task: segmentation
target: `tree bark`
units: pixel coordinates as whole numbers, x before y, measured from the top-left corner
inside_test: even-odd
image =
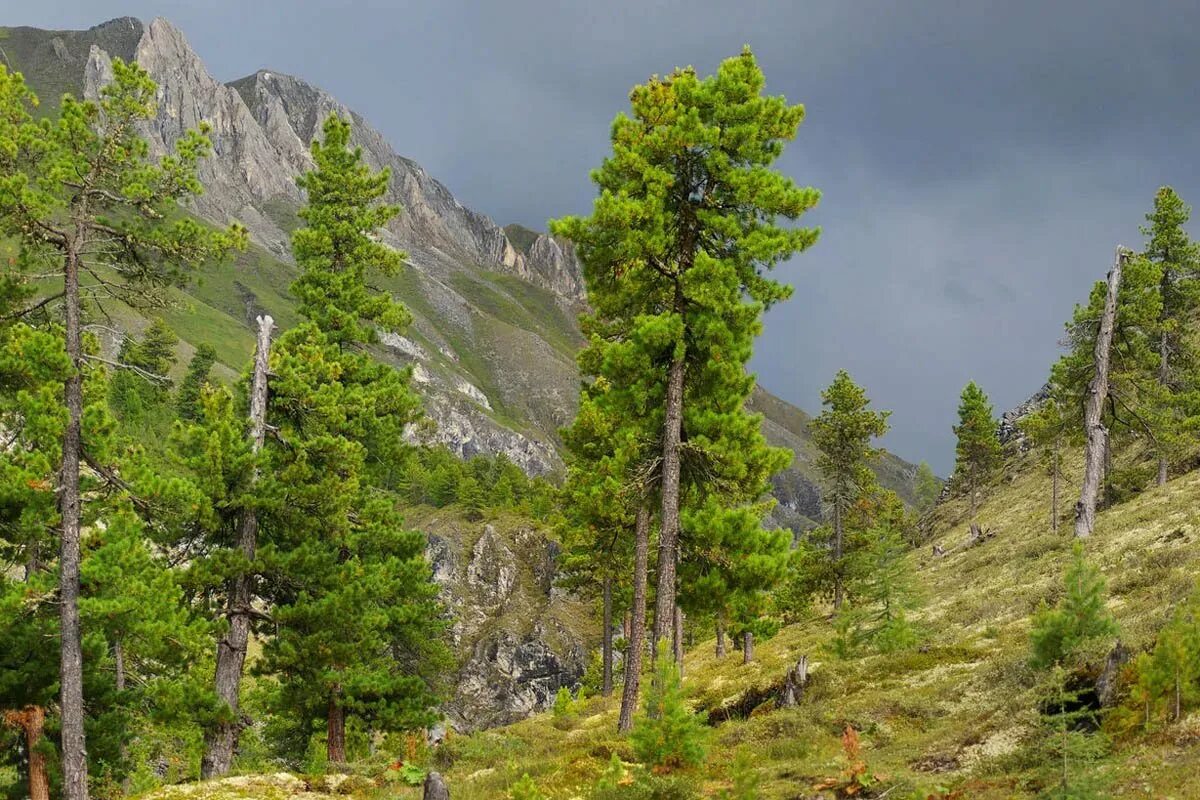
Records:
[[[840,502],[835,502],[833,510],[834,518],[834,560],[835,564],[834,575],[834,593],[833,604],[835,612],[840,610],[844,599],[844,592],[842,574],[842,562],[844,546],[844,526],[841,506]]]
[[[716,622],[716,657],[720,659],[725,657],[727,653],[724,618],[718,615]]]
[[[745,631],[743,635],[743,664],[748,664],[752,662],[753,658],[753,633],[749,631]]]
[[[126,687],[126,679],[124,655],[123,644],[121,639],[117,638],[114,643],[113,648],[115,679],[115,687],[118,692],[123,692]]]
[[[1159,338],[1159,365],[1157,378],[1160,385],[1164,390],[1168,387],[1169,379],[1169,337],[1166,329],[1167,317],[1167,310],[1164,304],[1160,317],[1160,324],[1163,326]],[[1157,467],[1157,485],[1162,486],[1167,482],[1168,472],[1168,465],[1166,455],[1160,448]],[[1166,298],[1170,282],[1169,277],[1170,271],[1165,264],[1160,287],[1160,296]]]
[[[44,733],[46,710],[39,706],[29,706],[19,711],[8,711],[3,716],[4,722],[20,729],[24,735],[28,761],[29,800],[50,800],[50,794],[46,758],[40,746]]]
[[[684,353],[676,353],[671,363],[668,376],[663,439],[663,457],[661,481],[661,525],[659,541],[656,603],[654,621],[654,644],[668,636],[673,619],[676,596],[676,574],[678,554],[680,483],[680,451],[682,428],[684,371]]]
[[[1084,477],[1080,497],[1075,509],[1074,535],[1078,538],[1089,537],[1094,530],[1096,500],[1103,472],[1108,433],[1102,422],[1102,410],[1108,394],[1108,376],[1111,342],[1115,323],[1117,298],[1123,265],[1130,252],[1119,246],[1113,268],[1109,272],[1106,299],[1094,350],[1095,372],[1090,383],[1085,403],[1084,416],[1086,441]]]
[[[81,520],[80,465],[82,454],[81,424],[83,409],[83,374],[82,329],[79,284],[80,255],[77,248],[82,245],[87,231],[78,224],[75,237],[68,246],[64,263],[65,348],[71,363],[71,372],[65,382],[64,397],[68,418],[64,434],[59,485],[59,499],[61,519],[60,560],[60,630],[61,640],[60,685],[60,721],[64,800],[87,800],[89,794],[87,757],[85,740],[81,627],[78,604],[80,589],[80,534]]]
[[[630,635],[627,641],[622,698],[617,729],[624,734],[632,728],[633,715],[638,703],[640,677],[644,646],[647,598],[647,580],[650,514],[644,503],[638,510],[635,523],[635,540],[633,590]]]
[[[611,697],[613,689],[613,653],[612,598],[612,578],[605,576],[603,583],[603,628],[602,661],[603,676],[602,689],[602,696]]]
[[[217,724],[206,736],[205,752],[201,762],[201,776],[206,779],[227,774],[231,766],[240,726],[238,717],[240,684],[242,678],[249,635],[253,598],[253,578],[249,566],[255,558],[258,526],[257,512],[251,507],[243,511],[239,525],[238,546],[247,564],[247,571],[233,579],[230,589],[228,616],[230,629],[218,643],[215,676],[216,694],[230,709],[230,718]],[[250,398],[250,431],[253,452],[259,452],[265,440],[270,344],[273,321],[270,316],[260,316]]]
[[[345,736],[345,711],[338,702],[337,696],[329,698],[327,717],[327,760],[332,764],[347,764]]]
[[[1060,468],[1060,443],[1057,436],[1054,441],[1052,457],[1052,490],[1051,529],[1054,534],[1058,534],[1059,524],[1059,490]]]

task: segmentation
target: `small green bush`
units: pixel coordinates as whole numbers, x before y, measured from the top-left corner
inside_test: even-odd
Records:
[[[659,771],[666,771],[700,764],[704,761],[706,733],[703,714],[694,714],[683,701],[680,672],[663,640],[658,643],[654,674],[646,695],[643,711],[636,720],[630,738],[636,755],[641,762]]]

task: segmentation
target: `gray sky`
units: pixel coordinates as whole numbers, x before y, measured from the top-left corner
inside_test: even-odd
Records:
[[[943,475],[952,468],[954,412],[962,385],[974,378],[990,395],[998,412],[1029,396],[1044,380],[1071,307],[1106,270],[1116,244],[1140,245],[1137,228],[1157,186],[1168,182],[1199,203],[1200,83],[1200,5],[1106,0],[896,3],[892,0],[829,0],[825,2],[478,2],[419,2],[62,0],[0,1],[0,24],[81,29],[114,16],[167,17],[180,26],[217,77],[228,81],[263,67],[296,74],[334,93],[386,134],[398,151],[422,163],[465,203],[502,221],[542,228],[550,216],[588,211],[593,190],[586,176],[607,151],[608,125],[635,82],[689,63],[706,73],[749,42],[767,74],[768,90],[806,104],[809,117],[779,167],[825,196],[807,221],[824,229],[819,244],[780,270],[797,289],[793,300],[771,313],[753,365],[765,387],[813,412],[836,369],[845,367],[893,417],[886,445],[909,460],[927,459]]]

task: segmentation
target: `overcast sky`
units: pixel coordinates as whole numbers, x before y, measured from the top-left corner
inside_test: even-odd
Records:
[[[749,42],[766,72],[769,91],[806,105],[809,117],[778,166],[824,195],[808,222],[824,229],[819,244],[780,269],[797,290],[793,300],[771,313],[753,365],[765,387],[812,412],[837,368],[847,368],[879,407],[894,411],[887,446],[910,460],[927,459],[942,475],[951,470],[957,394],[970,378],[980,382],[1000,411],[1023,400],[1043,383],[1071,308],[1106,271],[1116,244],[1140,245],[1138,226],[1159,184],[1170,183],[1191,201],[1200,198],[1196,148],[1200,143],[1200,5],[1109,0],[972,2],[947,1],[709,2],[389,2],[72,0],[0,1],[0,24],[81,29],[114,16],[167,17],[180,26],[217,77],[228,81],[263,67],[296,74],[332,92],[382,130],[400,153],[416,159],[468,204],[498,220],[543,228],[548,217],[588,211],[593,191],[586,174],[605,155],[610,118],[627,105],[628,88],[651,74],[690,64],[706,73]]]

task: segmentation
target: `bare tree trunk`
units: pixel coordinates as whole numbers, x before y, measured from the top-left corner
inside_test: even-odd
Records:
[[[113,648],[115,679],[115,687],[118,692],[123,692],[126,687],[126,679],[124,657],[123,644],[121,639],[117,638],[114,643]]]
[[[835,611],[840,610],[843,603],[844,595],[842,572],[842,561],[844,546],[844,529],[840,502],[835,501],[833,510],[834,516],[834,551],[833,555],[835,563],[834,578],[834,594],[833,603]]]
[[[1056,436],[1054,443],[1052,457],[1052,494],[1051,527],[1054,534],[1058,534],[1059,524],[1059,489],[1060,467],[1060,442]]]
[[[676,574],[678,555],[680,483],[680,450],[682,426],[684,370],[684,355],[678,352],[671,362],[667,385],[663,442],[663,457],[661,481],[661,525],[659,541],[656,601],[653,636],[654,644],[668,636],[673,618],[676,596]]]
[[[45,716],[45,709],[39,706],[29,706],[19,711],[9,711],[2,716],[6,724],[20,729],[24,735],[28,761],[29,800],[50,800],[50,794],[46,758],[40,746],[44,734]]]
[[[623,733],[631,730],[634,712],[638,703],[641,667],[644,648],[647,597],[647,580],[650,514],[644,503],[638,510],[635,523],[635,544],[630,637],[627,641],[621,706],[619,715],[618,730]]]
[[[613,689],[613,647],[612,604],[612,578],[607,576],[603,579],[603,625],[602,662],[603,675],[602,688],[602,696],[611,697]]]
[[[632,634],[631,628],[632,624],[631,612],[627,610],[624,615],[623,620],[623,637],[628,644]]]
[[[87,800],[89,794],[87,757],[85,740],[81,627],[78,604],[80,589],[80,534],[81,520],[80,465],[82,454],[81,424],[83,409],[83,368],[82,329],[79,286],[79,254],[76,248],[82,244],[85,232],[81,224],[66,253],[64,274],[65,348],[71,363],[71,372],[65,382],[64,397],[68,418],[63,440],[61,471],[58,489],[61,519],[60,562],[60,627],[61,643],[60,684],[60,720],[64,800]]]
[[[1166,329],[1167,313],[1164,305],[1160,318],[1160,322],[1163,326],[1159,339],[1159,358],[1158,381],[1163,390],[1168,387],[1169,379],[1169,337]],[[1168,465],[1166,455],[1160,448],[1157,467],[1157,485],[1162,486],[1167,482],[1168,472]],[[1170,270],[1164,266],[1163,277],[1161,282],[1160,295],[1165,298],[1169,283],[1169,276]]]
[[[201,762],[201,777],[210,778],[227,774],[231,766],[240,726],[238,717],[240,688],[249,635],[253,598],[253,575],[248,571],[232,580],[228,608],[229,630],[218,643],[215,676],[216,694],[230,709],[230,718],[217,724],[206,736],[205,752]],[[250,430],[253,452],[258,453],[265,441],[270,339],[274,323],[270,316],[260,316],[250,398]],[[248,566],[255,558],[258,522],[255,509],[247,508],[241,516],[237,545]]]
[[[753,633],[749,631],[745,631],[743,637],[743,664],[748,664],[752,662],[753,658]]]
[[[679,668],[681,678],[683,673],[684,637],[684,613],[679,605],[674,606],[674,614],[673,618],[674,622],[673,651],[675,661]]]
[[[1092,378],[1085,402],[1084,415],[1086,441],[1084,478],[1080,498],[1075,509],[1074,535],[1078,538],[1090,536],[1094,529],[1096,500],[1102,476],[1108,433],[1102,422],[1102,409],[1108,393],[1108,374],[1111,342],[1115,323],[1117,298],[1123,265],[1130,252],[1119,246],[1114,265],[1109,273],[1105,304],[1095,345],[1094,356],[1095,373]]]
[[[327,760],[332,764],[343,764],[347,763],[345,735],[345,709],[338,703],[337,696],[329,698],[327,717]]]
[[[725,657],[727,653],[724,618],[718,614],[716,621],[716,657],[720,659]]]

